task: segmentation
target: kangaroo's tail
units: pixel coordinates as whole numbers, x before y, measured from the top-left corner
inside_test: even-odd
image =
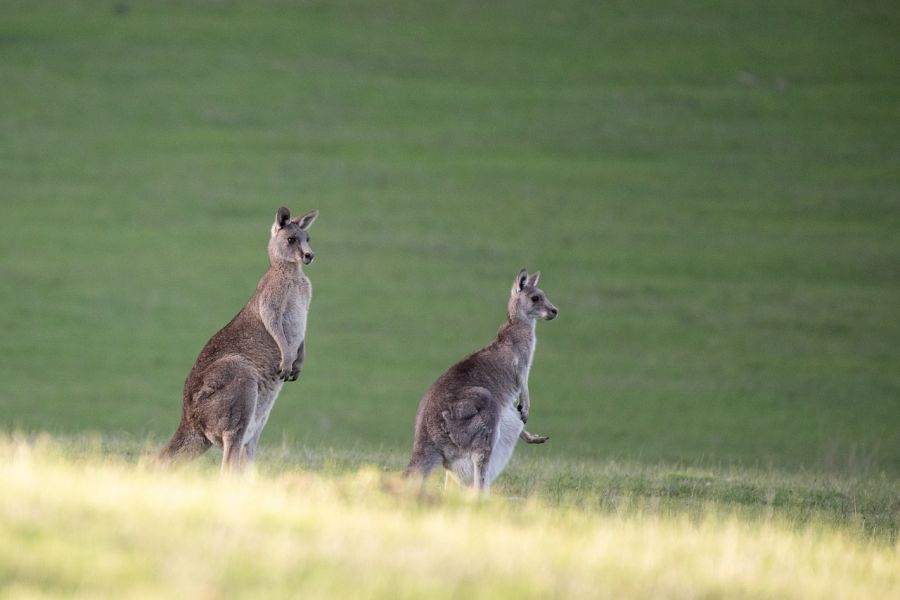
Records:
[[[185,428],[182,423],[176,431],[173,437],[161,451],[158,458],[160,464],[165,465],[175,462],[180,462],[193,459],[201,455],[207,451],[212,444],[205,436],[198,432]]]
[[[414,476],[419,477],[424,479],[442,460],[440,454],[436,452],[423,452],[414,450],[412,457],[407,467],[403,472],[403,476],[408,478]]]

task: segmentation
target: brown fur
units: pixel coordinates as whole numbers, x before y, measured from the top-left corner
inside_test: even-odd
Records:
[[[490,462],[501,441],[499,428],[504,427],[528,443],[543,443],[548,438],[529,433],[519,426],[517,430],[511,429],[508,420],[515,403],[522,423],[527,422],[530,406],[528,391],[528,375],[534,351],[536,319],[552,320],[559,312],[537,286],[540,272],[529,276],[523,269],[514,282],[507,308],[507,322],[501,326],[494,341],[480,350],[467,356],[443,373],[421,399],[417,413],[412,456],[405,473],[425,477],[438,463],[453,472],[466,484],[478,490],[486,489],[506,463],[512,451],[511,446],[505,448],[492,467]]]
[[[185,381],[181,422],[172,439],[160,453],[162,463],[197,457],[215,444],[223,449],[222,469],[237,469],[254,459],[259,436],[284,382],[296,380],[300,373],[305,353],[305,332],[307,315],[312,293],[311,283],[303,272],[302,265],[311,263],[314,257],[306,230],[318,215],[317,210],[291,220],[289,209],[282,207],[276,214],[268,246],[270,266],[257,285],[256,291],[239,313],[206,343]]]

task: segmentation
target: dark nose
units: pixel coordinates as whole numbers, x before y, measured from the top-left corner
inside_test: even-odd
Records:
[[[558,313],[558,309],[555,307],[554,307],[550,309],[551,318],[553,318],[557,317]]]
[[[308,265],[308,264],[312,263],[315,257],[315,256],[312,252],[308,252],[303,254],[303,259],[304,263]]]

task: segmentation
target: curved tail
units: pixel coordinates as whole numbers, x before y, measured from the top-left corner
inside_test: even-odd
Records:
[[[436,452],[427,453],[414,450],[413,454],[407,467],[403,472],[403,476],[407,478],[414,476],[424,479],[442,460],[441,456]]]
[[[161,464],[166,465],[176,461],[180,462],[194,459],[207,451],[212,444],[207,438],[198,432],[185,428],[182,423],[176,431],[174,435],[167,445],[162,449],[159,455],[158,460]]]

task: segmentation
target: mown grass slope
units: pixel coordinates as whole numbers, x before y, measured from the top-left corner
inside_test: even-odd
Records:
[[[270,445],[283,437],[308,445],[405,451],[418,397],[447,365],[489,340],[501,320],[508,286],[520,267],[544,270],[544,288],[562,311],[559,321],[539,325],[531,427],[553,438],[541,451],[547,458],[695,463],[900,474],[900,373],[896,361],[900,338],[900,170],[899,9],[891,2],[624,3],[566,2],[345,3],[215,2],[3,2],[0,8],[0,355],[0,425],[7,429],[114,432],[161,439],[177,425],[183,379],[203,342],[241,307],[266,266],[264,242],[277,205],[323,211],[311,235],[319,259],[309,270],[316,292],[309,325],[308,364],[300,382],[285,389],[263,438]]]

